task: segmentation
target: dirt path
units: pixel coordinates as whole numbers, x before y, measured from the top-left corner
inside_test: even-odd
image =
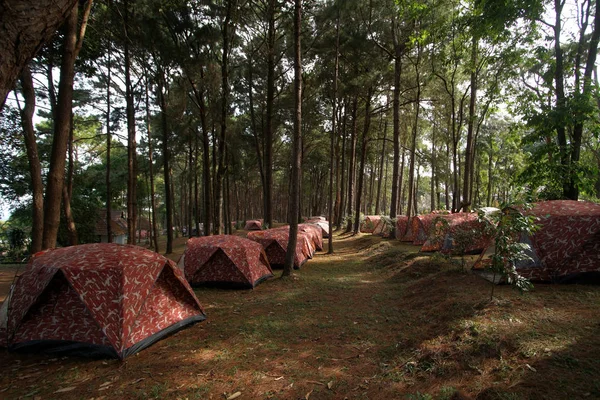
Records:
[[[507,287],[497,287],[499,301],[488,302],[489,286],[482,280],[441,259],[418,256],[413,247],[369,236],[336,238],[336,255],[319,253],[300,270],[292,280],[270,279],[252,291],[233,291],[202,289],[196,292],[208,315],[208,320],[163,340],[123,362],[0,353],[0,398],[138,399],[223,399],[240,391],[240,399],[360,399],[405,398],[410,394],[414,399],[451,398],[459,390],[466,395],[481,398],[572,398],[600,396],[599,375],[600,323],[600,291],[598,287],[540,285],[529,295],[521,296]]]

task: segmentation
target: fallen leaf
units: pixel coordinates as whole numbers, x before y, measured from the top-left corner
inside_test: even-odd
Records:
[[[241,396],[242,393],[239,391],[234,393],[228,397],[227,396],[227,400],[232,400],[237,398]]]
[[[331,381],[327,383],[327,387],[330,391],[333,387],[333,383],[335,382]]]
[[[310,395],[312,394],[313,390],[312,390],[305,395],[305,400],[309,400]]]
[[[144,380],[146,378],[140,378],[135,381],[132,383],[134,384],[138,383]]]
[[[275,378],[275,381],[278,381],[285,378],[282,376]]]
[[[107,381],[103,383],[99,386],[102,387],[107,386],[113,383],[112,381]]]
[[[53,393],[62,393],[71,391],[76,389],[76,387],[68,387],[66,388],[58,389],[58,390]]]

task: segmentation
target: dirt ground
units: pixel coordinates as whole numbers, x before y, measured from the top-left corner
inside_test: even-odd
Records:
[[[209,319],[167,338],[123,361],[17,354],[0,351],[0,399],[228,399],[426,399],[575,399],[600,398],[600,286],[536,284],[533,291],[522,295],[508,286],[496,286],[494,300],[490,301],[490,284],[462,268],[460,261],[418,253],[415,247],[369,235],[335,237],[335,255],[319,253],[290,279],[271,278],[253,290],[238,291],[201,288],[195,291]],[[9,279],[10,271],[0,274],[0,283]],[[181,253],[184,241],[179,240],[175,249]],[[2,297],[7,286],[1,285]]]

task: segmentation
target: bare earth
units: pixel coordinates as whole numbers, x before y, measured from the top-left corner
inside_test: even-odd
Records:
[[[195,290],[208,316],[208,320],[177,333],[124,361],[16,354],[0,351],[0,399],[226,399],[240,393],[238,399],[439,399],[462,398],[495,399],[551,399],[600,398],[600,286],[537,284],[533,292],[522,295],[507,286],[496,287],[494,301],[490,301],[490,284],[468,272],[458,262],[416,253],[416,247],[367,235],[354,237],[335,236],[335,255],[319,253],[290,279],[270,279],[252,291],[201,289]],[[4,298],[15,271],[0,272],[0,300]],[[177,250],[180,254],[184,240],[180,240]]]

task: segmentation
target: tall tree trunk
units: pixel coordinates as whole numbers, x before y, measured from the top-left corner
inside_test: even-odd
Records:
[[[111,122],[110,118],[111,114],[111,90],[110,90],[112,75],[112,43],[110,40],[107,52],[107,76],[106,99],[107,108],[106,111],[106,129],[107,133],[106,144],[106,172],[105,176],[106,190],[106,223],[107,243],[113,243],[113,236],[111,220],[112,220],[112,197],[111,174],[111,155],[112,143]],[[111,6],[111,1],[108,2],[109,11]],[[148,130],[149,128],[149,118],[148,120]],[[148,103],[146,105],[148,109]]]
[[[392,106],[393,108],[393,167],[392,174],[390,218],[395,219],[398,214],[402,214],[401,208],[399,209],[402,180],[402,171],[399,170],[400,166],[400,92],[402,69],[402,56],[406,48],[404,43],[400,43],[397,35],[396,22],[394,18],[392,20],[392,30],[394,45],[394,85]]]
[[[165,97],[166,83],[164,71],[159,71],[158,90],[161,113],[161,125],[163,137],[162,136],[163,158],[163,171],[165,190],[166,221],[167,241],[165,254],[171,254],[173,251],[173,201],[170,168],[170,135],[167,116],[167,103]]]
[[[352,119],[350,154],[348,176],[348,220],[346,232],[352,231],[352,218],[354,217],[353,202],[355,173],[356,145],[357,137],[356,133],[357,127],[357,117],[358,95],[355,94],[353,99],[351,115]],[[358,215],[360,210],[355,210]]]
[[[339,63],[339,29],[340,13],[338,8],[336,23],[336,41],[334,63],[333,93],[332,106],[332,126],[330,142],[330,160],[329,183],[328,223],[329,227],[328,244],[328,254],[334,254],[333,241],[333,220],[334,216],[333,207],[333,187],[334,165],[334,144],[336,132],[337,102],[338,81]]]
[[[136,244],[137,201],[136,189],[137,189],[136,143],[134,97],[131,79],[131,65],[129,45],[129,0],[124,0],[123,6],[124,38],[124,62],[125,84],[126,109],[127,129],[127,147],[128,157],[127,168],[128,172],[127,189],[127,219],[128,235],[127,244]]]
[[[384,165],[386,157],[385,149],[386,151],[387,132],[388,122],[386,117],[384,123],[383,136],[383,140],[381,156],[378,179],[377,188],[375,211],[375,215],[379,215],[381,210],[380,205],[381,204],[380,200],[382,183],[383,177]],[[394,216],[390,218],[396,218]]]
[[[564,0],[554,0],[555,21],[554,30],[555,38],[554,50],[555,60],[554,76],[555,84],[556,106],[559,112],[565,112],[566,100],[564,90],[564,68],[563,51],[560,43],[562,30],[562,12],[565,2]],[[569,193],[569,182],[571,173],[569,165],[569,156],[567,148],[567,142],[566,127],[560,123],[557,127],[557,138],[560,154],[560,158],[563,169],[562,173],[563,179],[563,194],[566,198]]]
[[[0,81],[0,111],[3,107],[6,97],[14,85],[22,69],[27,66],[33,57],[50,38],[54,36],[59,27],[72,16],[72,11],[79,2],[75,0],[42,0],[34,2],[27,2],[20,0],[3,0],[0,4],[0,25],[2,29],[0,36]]]
[[[200,116],[202,133],[203,133],[202,141],[203,151],[203,185],[204,207],[204,218],[203,222],[204,226],[203,232],[205,236],[209,236],[211,231],[210,226],[212,220],[211,187],[211,173],[210,152],[209,131],[207,121],[207,112],[205,102],[204,88],[202,87],[199,92]],[[202,80],[204,80],[204,71],[202,67],[200,70]]]
[[[476,115],[477,79],[477,67],[478,37],[474,33],[472,38],[471,57],[470,90],[469,113],[467,128],[467,137],[465,155],[465,163],[463,175],[463,199],[460,206],[464,212],[469,212],[472,201],[470,194],[472,189],[472,182],[471,178],[474,166],[475,140],[475,134],[474,130]]]
[[[584,98],[588,97],[593,88],[592,75],[595,66],[600,36],[600,0],[595,0],[595,10],[594,25],[589,44],[583,82],[583,93]],[[577,170],[580,157],[584,124],[584,121],[578,119],[573,128],[573,135],[570,152],[570,160],[572,167]],[[567,182],[567,189],[564,194],[566,198],[573,200],[578,200],[579,194],[579,186],[574,171],[572,171]]]
[[[72,212],[71,203],[73,184],[74,165],[73,152],[73,138],[74,134],[73,129],[73,114],[71,114],[69,138],[67,149],[68,162],[66,180],[62,190],[62,205],[67,231],[68,245],[73,246],[78,244],[78,235],[76,226]]]
[[[414,64],[415,68],[416,80],[415,116],[412,133],[410,153],[408,192],[409,193],[407,209],[407,215],[410,216],[416,215],[416,202],[414,202],[415,185],[414,184],[416,146],[419,122],[420,110],[421,87],[419,66],[421,53],[421,48],[419,44],[417,44],[417,58]]]
[[[437,171],[436,164],[436,127],[435,123],[432,127],[432,149],[431,162],[432,174],[431,178],[430,199],[430,208],[432,212],[436,209],[436,193],[437,189],[436,184]]]
[[[25,102],[24,108],[21,111],[21,120],[25,145],[27,154],[32,189],[33,203],[32,239],[30,251],[32,255],[42,250],[43,226],[43,191],[42,172],[33,123],[33,118],[35,110],[35,95],[32,75],[28,66],[25,66],[22,71],[20,77],[22,92]]]
[[[151,209],[152,231],[152,237],[151,239],[154,243],[153,247],[155,252],[159,253],[158,238],[157,217],[155,199],[154,167],[153,164],[153,149],[151,133],[150,107],[149,102],[149,83],[148,72],[146,69],[145,74],[145,99],[146,119],[146,123],[148,142],[148,155],[150,187],[150,195],[151,199],[150,203]],[[166,119],[163,123],[163,130],[166,123]],[[158,90],[162,91],[162,87],[160,85]],[[166,114],[165,116],[161,116],[161,122],[163,117],[166,118]],[[159,97],[163,96],[159,92]]]
[[[282,276],[288,276],[292,275],[296,250],[298,227],[299,202],[300,192],[300,185],[302,154],[302,77],[301,41],[302,0],[294,0],[294,73],[295,91],[294,95],[295,105],[294,131],[293,138],[291,190],[289,212],[290,220],[289,237]]]
[[[221,111],[220,128],[217,154],[218,162],[215,184],[215,204],[216,208],[214,233],[223,234],[224,207],[223,196],[223,191],[225,172],[225,148],[227,133],[227,121],[229,113],[229,96],[230,92],[229,81],[229,62],[231,27],[232,14],[235,7],[234,0],[227,0],[226,5],[226,14],[222,29],[222,39],[223,43],[221,69]]]
[[[341,194],[340,207],[338,212],[337,223],[337,229],[341,229],[344,221],[345,211],[346,193],[345,186],[346,178],[345,180],[346,160],[346,132],[347,112],[348,108],[347,105],[347,101],[344,101],[344,112],[341,126],[342,144],[341,176],[340,175],[341,186],[340,190]]]
[[[264,222],[268,227],[272,227],[273,217],[272,202],[273,180],[273,117],[275,84],[275,25],[277,0],[268,0],[267,9],[268,28],[267,33],[267,81],[266,118],[264,140],[265,185],[264,188],[264,201],[265,205],[264,216]]]
[[[358,186],[356,194],[356,207],[355,205],[356,214],[354,220],[354,233],[357,234],[360,229],[360,209],[364,178],[364,172],[368,140],[369,127],[370,127],[371,112],[370,107],[373,88],[369,86],[365,104],[365,117],[363,128],[361,155],[361,161],[357,176],[358,182]]]
[[[71,119],[74,75],[74,63],[81,47],[91,7],[91,0],[89,0],[86,6],[81,25],[78,32],[78,7],[73,8],[64,26],[64,32],[59,89],[56,108],[56,115],[49,170],[47,178],[47,185],[44,203],[44,233],[42,243],[42,249],[55,248],[60,220],[60,210],[62,193],[64,182],[64,175],[67,145],[71,126]]]

